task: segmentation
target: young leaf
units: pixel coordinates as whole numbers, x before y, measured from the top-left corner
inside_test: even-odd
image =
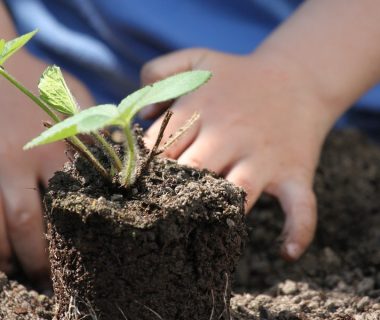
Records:
[[[74,136],[81,133],[87,133],[94,132],[108,125],[117,124],[118,111],[116,106],[112,105],[101,105],[92,107],[85,110],[56,124],[25,145],[24,150],[32,148],[36,146],[50,143]]]
[[[1,54],[4,48],[5,44],[6,43],[4,39],[0,39],[0,54]]]
[[[8,58],[9,58],[21,48],[36,34],[37,30],[35,30],[31,32],[21,36],[9,41],[4,44],[2,49],[0,52],[0,65],[3,65]]]
[[[203,84],[208,81],[211,76],[211,72],[199,70],[189,71],[177,74],[147,86],[133,93],[122,100],[118,107],[122,118],[129,122],[144,106],[177,98],[196,89]]]
[[[60,68],[56,66],[49,66],[43,73],[38,86],[40,94],[41,99],[47,103],[50,107],[59,112],[66,115],[73,115],[79,112],[79,109],[75,101],[75,100],[67,86]]]

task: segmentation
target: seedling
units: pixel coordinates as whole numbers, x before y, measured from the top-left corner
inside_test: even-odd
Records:
[[[84,156],[87,160],[91,162],[101,175],[111,180],[116,177],[120,184],[126,186],[132,185],[136,178],[138,155],[136,142],[132,129],[133,120],[137,113],[145,106],[177,98],[196,89],[207,81],[211,77],[211,73],[207,71],[191,71],[180,73],[139,89],[122,100],[118,106],[111,104],[97,105],[84,110],[81,110],[70,91],[58,66],[49,66],[43,73],[38,86],[39,90],[39,96],[35,95],[8,73],[3,66],[5,61],[9,58],[23,46],[35,35],[36,30],[8,42],[2,39],[0,41],[0,74],[27,96],[43,110],[47,113],[53,122],[46,131],[25,145],[23,149],[29,149],[41,145],[58,141],[65,140]],[[112,167],[109,172],[105,168],[78,136],[80,134],[90,134],[101,146],[111,161]],[[123,159],[103,135],[101,131],[110,126],[116,126],[122,130],[125,137]],[[65,120],[61,116],[66,116]],[[170,139],[167,144],[171,143]]]

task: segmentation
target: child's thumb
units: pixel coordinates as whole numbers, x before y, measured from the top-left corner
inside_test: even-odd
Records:
[[[192,70],[206,53],[208,51],[205,49],[183,49],[185,50],[178,51],[168,54],[162,56],[152,60],[148,62],[143,66],[140,74],[141,80],[142,85],[146,85],[157,81],[167,77],[171,75],[185,71]]]
[[[281,250],[281,255],[287,260],[295,260],[299,258],[307,248],[313,239],[316,227],[317,219],[317,211],[315,194],[312,190],[311,184],[297,181],[287,181],[279,188],[277,196],[279,199],[282,207],[285,212],[286,218],[282,234],[283,242]]]

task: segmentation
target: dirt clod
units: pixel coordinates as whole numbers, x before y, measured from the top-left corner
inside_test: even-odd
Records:
[[[100,182],[94,183],[95,175],[79,157],[73,162],[68,164],[50,180],[49,188],[45,198],[48,227],[50,257],[52,268],[54,289],[58,306],[57,319],[64,320],[70,307],[74,305],[80,316],[92,315],[105,320],[129,319],[134,320],[148,320],[156,318],[179,320],[201,319],[212,320],[229,318],[229,302],[231,293],[232,273],[241,254],[245,237],[244,192],[223,179],[219,178],[205,170],[201,171],[179,165],[173,161],[154,158],[145,174],[129,189]]]

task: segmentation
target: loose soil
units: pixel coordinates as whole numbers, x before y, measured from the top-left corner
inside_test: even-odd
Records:
[[[315,188],[318,196],[319,216],[319,224],[315,240],[308,251],[301,260],[295,263],[286,263],[278,257],[278,239],[283,221],[283,215],[276,201],[267,197],[262,198],[249,217],[249,241],[244,256],[240,262],[233,288],[235,293],[232,299],[232,318],[238,320],[258,319],[299,320],[309,319],[364,320],[380,320],[380,149],[357,132],[348,131],[332,134],[327,140],[316,179]],[[41,298],[38,294],[28,291],[14,282],[8,283],[4,277],[0,277],[2,285],[0,285],[0,319],[51,319],[53,300]]]
[[[315,183],[315,190],[318,198],[319,222],[314,242],[302,259],[293,264],[282,261],[277,254],[279,247],[275,245],[280,233],[283,221],[283,215],[277,203],[269,198],[263,198],[257,205],[249,217],[250,239],[245,255],[241,260],[235,290],[243,294],[235,296],[232,303],[236,319],[303,319],[376,320],[380,319],[380,150],[378,146],[371,143],[363,136],[353,131],[334,133],[328,138],[323,152]]]

